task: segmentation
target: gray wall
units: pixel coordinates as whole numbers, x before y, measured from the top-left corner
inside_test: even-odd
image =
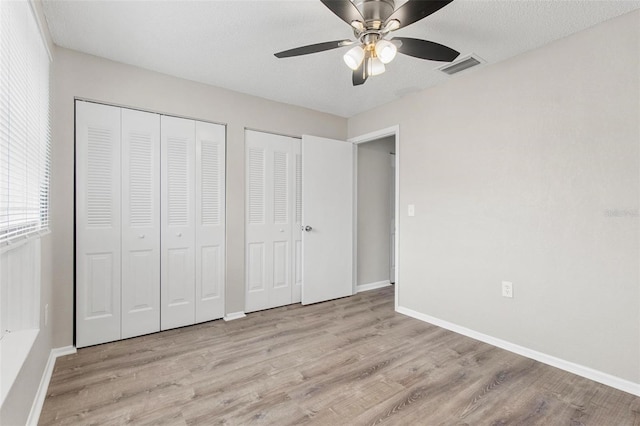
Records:
[[[56,48],[52,86],[53,140],[52,217],[56,249],[54,260],[54,278],[55,300],[53,311],[55,325],[54,346],[71,345],[73,325],[73,211],[74,97],[78,97],[227,124],[227,256],[226,313],[244,311],[244,129],[249,128],[297,136],[308,134],[341,139],[346,137],[347,122],[344,118],[275,102],[172,77],[62,48]]]
[[[443,84],[349,119],[349,137],[353,137],[399,124],[400,195],[399,302],[400,306],[637,383],[640,379],[640,251],[639,247],[640,141],[640,11],[636,11],[504,62],[460,75]],[[514,299],[501,298],[501,280],[514,282]],[[416,217],[407,217],[407,204],[416,204]]]
[[[392,185],[393,181],[390,152],[395,150],[395,138],[391,137],[375,141],[358,144],[357,179],[357,285],[374,283],[389,280],[390,268],[391,201],[393,197]]]

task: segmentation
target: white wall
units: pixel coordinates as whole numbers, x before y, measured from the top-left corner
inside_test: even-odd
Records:
[[[55,326],[54,342],[57,347],[72,344],[73,320],[73,186],[74,154],[74,97],[82,98],[158,112],[227,124],[227,254],[226,313],[244,311],[244,129],[249,128],[296,136],[311,134],[331,138],[345,139],[347,122],[344,118],[262,99],[181,79],[57,47],[53,70],[52,95],[53,129],[52,225],[55,231],[54,278],[54,300],[53,311]]]
[[[391,206],[393,182],[393,170],[391,166],[391,154],[395,148],[395,140],[393,136],[381,140],[358,144],[357,177],[357,285],[370,284],[388,280],[390,276],[391,234]]]
[[[636,11],[504,62],[458,76],[446,83],[349,119],[349,137],[400,124],[400,217],[399,306],[640,384],[640,249],[639,244],[640,156],[640,11]],[[514,299],[501,298],[501,279],[514,282]],[[406,217],[407,203],[416,205],[416,217]]]

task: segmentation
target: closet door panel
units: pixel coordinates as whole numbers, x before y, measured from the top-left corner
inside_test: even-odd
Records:
[[[195,169],[195,121],[163,116],[161,120],[161,279],[161,330],[169,329],[195,323]]]
[[[272,240],[271,253],[272,270],[270,294],[270,305],[275,306],[287,305],[292,303],[292,270],[291,266],[293,239],[293,224],[294,218],[292,212],[292,208],[294,200],[293,171],[294,160],[293,151],[293,143],[294,139],[281,136],[276,136],[278,140],[271,141],[272,149],[269,159],[271,163],[270,172],[273,180],[271,192],[273,215],[271,219],[271,236]]]
[[[120,109],[113,107],[80,101],[76,101],[76,108],[76,347],[83,347],[121,339],[120,283],[121,267],[121,179],[120,157],[121,152],[120,127]]]
[[[225,249],[225,126],[201,122],[196,122],[196,133],[195,148],[196,152],[195,223],[195,277],[196,323],[224,317]]]
[[[294,223],[292,232],[293,234],[293,249],[292,272],[293,279],[292,290],[292,303],[297,303],[301,302],[302,286],[302,199],[302,166],[301,141],[295,140],[293,148],[295,159],[294,172],[295,176],[294,187],[294,196],[295,200],[294,205]]]
[[[295,200],[295,167],[294,144],[299,141],[293,138],[259,132],[246,131],[246,207],[246,302],[245,311],[250,312],[280,306],[292,303],[293,291],[293,251],[295,246],[293,229],[295,218],[294,204]]]
[[[246,203],[245,201],[246,211],[245,237],[246,241],[245,258],[245,277],[246,283],[245,312],[251,312],[269,308],[269,283],[268,278],[271,274],[268,268],[270,261],[266,248],[269,243],[269,234],[266,226],[267,206],[267,197],[266,190],[268,186],[266,165],[267,149],[261,145],[259,140],[254,140],[253,132],[246,132]]]
[[[160,115],[127,109],[122,109],[122,339],[154,332],[160,330]]]

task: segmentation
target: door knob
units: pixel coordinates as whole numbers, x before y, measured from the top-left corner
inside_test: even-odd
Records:
[[[176,237],[181,237],[182,236],[182,232],[181,234],[180,232],[176,234],[178,236]]]
[[[312,227],[307,225],[308,226],[304,226],[303,230],[307,232],[309,232],[313,229]]]
[[[137,236],[141,239],[144,239],[145,238],[145,234],[139,234],[139,236]]]

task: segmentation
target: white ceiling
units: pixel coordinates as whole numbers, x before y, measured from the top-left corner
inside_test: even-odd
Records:
[[[189,1],[134,1],[44,0],[44,11],[54,41],[57,45],[152,70],[273,100],[348,117],[452,78],[433,70],[443,64],[399,55],[381,76],[371,77],[363,86],[352,87],[351,72],[341,60],[346,48],[292,58],[276,59],[272,53],[304,45],[353,37],[350,28],[317,0]],[[449,46],[465,54],[475,53],[491,65],[640,7],[640,1],[548,0],[512,0],[506,1],[456,0],[449,5],[421,21],[395,32],[397,36],[423,38]],[[396,0],[396,7],[406,1]]]

